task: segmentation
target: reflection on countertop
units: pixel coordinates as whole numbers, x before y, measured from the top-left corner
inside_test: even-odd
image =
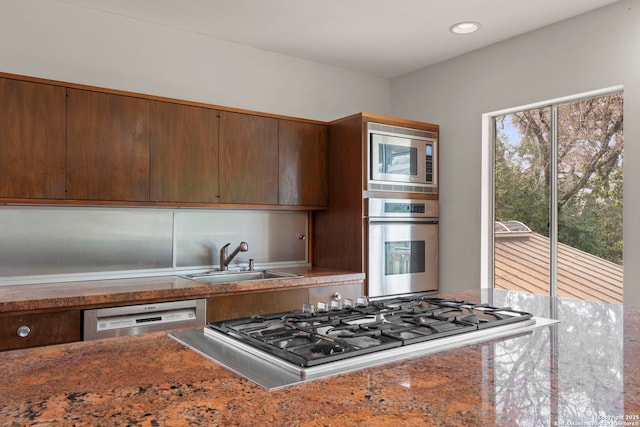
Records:
[[[490,341],[301,384],[287,389],[267,391],[173,341],[164,333],[116,338],[0,353],[4,376],[0,386],[0,425],[38,424],[43,425],[254,425],[258,419],[261,424],[294,426],[348,426],[425,425],[541,426],[562,425],[608,426],[640,424],[640,356],[640,311],[636,308],[496,290],[473,290],[448,295],[474,302],[484,302],[530,312],[541,317],[557,317],[561,322],[523,334]]]
[[[526,426],[551,425],[601,425],[601,421],[625,414],[624,353],[623,305],[617,305],[496,290],[492,292],[484,291],[483,299],[493,304],[531,311],[542,317],[560,319],[559,323],[543,329],[535,330],[533,335],[495,343],[492,347],[493,391],[495,397],[496,415],[512,412],[517,401],[519,425]]]

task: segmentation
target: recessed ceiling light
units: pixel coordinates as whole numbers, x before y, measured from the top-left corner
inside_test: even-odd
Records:
[[[480,24],[476,22],[470,21],[466,21],[464,22],[460,22],[453,25],[448,30],[455,34],[470,34],[475,32],[480,29]]]

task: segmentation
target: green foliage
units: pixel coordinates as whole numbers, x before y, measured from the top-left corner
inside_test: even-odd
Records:
[[[512,167],[504,158],[496,157],[495,172],[495,219],[499,221],[518,220],[525,224],[533,231],[549,237],[549,217],[548,213],[549,205],[549,193],[547,185],[540,185],[529,177],[521,173],[520,169]],[[500,140],[496,140],[496,146],[503,145]]]
[[[559,210],[558,241],[566,244],[597,256],[619,264],[623,263],[623,244],[622,225],[623,221],[622,180],[620,179],[612,190],[605,190],[605,186],[600,186],[600,189],[590,193],[577,195],[569,199]],[[621,168],[617,175],[623,174]]]

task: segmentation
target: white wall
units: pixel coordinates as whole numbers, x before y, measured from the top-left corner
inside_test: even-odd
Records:
[[[389,113],[389,80],[272,53],[191,33],[74,5],[56,0],[0,0],[0,71],[24,75],[202,102],[231,107],[326,121],[363,111],[385,114]]]
[[[393,115],[437,123],[441,126],[440,208],[441,250],[440,257],[441,289],[450,291],[479,286],[480,267],[481,185],[481,115],[485,113],[618,85],[625,86],[625,130],[624,281],[625,303],[640,305],[640,193],[637,189],[640,184],[640,36],[640,0],[625,0],[613,5],[508,41],[503,42],[393,80],[391,86],[391,110]]]

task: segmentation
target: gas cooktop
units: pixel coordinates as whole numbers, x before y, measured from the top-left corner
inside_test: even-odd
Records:
[[[202,331],[171,332],[170,336],[198,352],[266,388],[275,388],[407,358],[466,344],[527,331],[537,324],[550,324],[544,319],[538,323],[532,314],[507,307],[499,307],[431,296],[395,298],[372,301],[360,298],[356,301],[330,307],[320,303],[315,307],[305,305],[301,310],[242,318],[209,323]]]
[[[417,299],[398,298],[371,302],[361,299],[354,305],[331,309],[323,306],[319,309],[309,307],[305,310],[210,323],[205,330],[205,335],[218,336],[211,331],[216,331],[269,354],[303,367],[308,367],[369,353],[478,330],[532,319],[532,314],[507,308],[492,307],[485,304],[474,304],[464,301],[431,297],[422,297]]]

